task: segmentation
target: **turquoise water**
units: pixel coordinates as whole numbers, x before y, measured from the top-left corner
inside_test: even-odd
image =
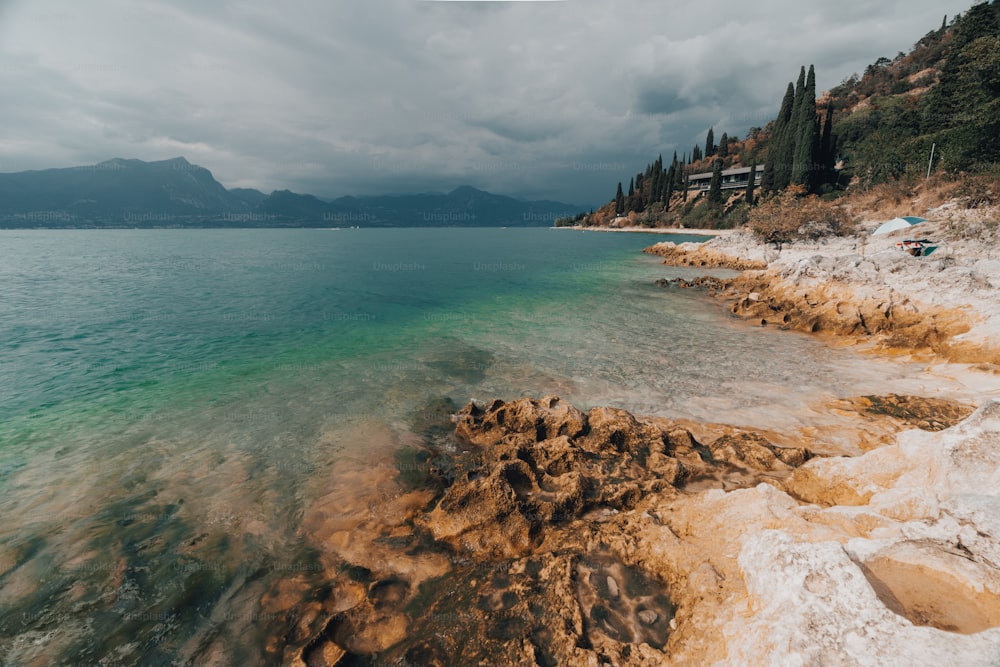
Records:
[[[263,664],[263,649],[286,622],[260,604],[280,579],[294,575],[314,587],[324,584],[315,544],[305,538],[302,523],[312,504],[333,488],[352,489],[397,449],[421,441],[424,419],[442,405],[460,406],[470,400],[556,393],[581,406],[616,405],[642,413],[743,423],[752,418],[777,420],[817,398],[859,393],[866,382],[914,373],[902,365],[876,367],[808,337],[750,327],[729,317],[724,305],[699,292],[656,288],[654,279],[692,272],[668,268],[638,250],[663,237],[541,229],[14,231],[0,233],[0,589],[0,663],[204,664],[211,653],[242,664]]]

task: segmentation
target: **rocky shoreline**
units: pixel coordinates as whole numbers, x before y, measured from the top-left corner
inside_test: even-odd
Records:
[[[329,586],[311,591],[306,580],[284,582],[263,600],[264,610],[287,618],[290,629],[273,647],[286,665],[515,665],[996,664],[1000,643],[1000,400],[985,396],[978,407],[943,397],[885,395],[846,397],[830,408],[850,418],[858,456],[833,456],[789,434],[639,416],[612,407],[581,411],[554,396],[466,406],[433,405],[425,412],[425,439],[379,465],[364,498],[333,491],[306,512],[304,532],[320,553]],[[735,234],[699,245],[658,244],[650,250],[676,265],[740,269],[738,278],[671,281],[667,285],[708,287],[733,302],[732,312],[753,322],[876,344],[877,349],[975,363],[982,372],[996,372],[994,272],[990,257],[916,264],[878,249],[859,257],[830,251],[853,247],[799,248],[778,255]],[[946,283],[933,299],[917,298],[921,286]]]
[[[743,272],[733,279],[706,279],[672,285],[708,287],[732,302],[731,312],[765,326],[769,325],[875,343],[881,349],[929,353],[952,362],[1000,366],[1000,301],[995,294],[1000,281],[1000,252],[994,251],[996,231],[969,238],[949,230],[945,223],[922,223],[921,234],[943,237],[942,248],[929,257],[913,257],[895,248],[903,232],[872,237],[863,229],[862,236],[830,239],[811,244],[801,243],[779,250],[756,243],[747,231],[714,239],[703,244],[658,243],[645,251],[664,257],[665,265],[732,269]]]
[[[779,447],[763,432],[703,424],[698,436],[670,419],[636,417],[621,409],[596,408],[584,413],[555,397],[466,406],[455,414],[456,447],[421,447],[413,452],[409,489],[397,479],[384,479],[363,502],[383,502],[383,510],[349,526],[341,522],[357,515],[338,498],[316,507],[307,519],[311,537],[322,546],[331,586],[309,603],[283,610],[300,621],[283,658],[289,664],[400,664],[433,665],[474,664],[558,665],[766,664],[781,656],[821,662],[835,654],[854,664],[882,664],[905,655],[916,665],[927,655],[958,655],[964,664],[988,664],[1000,644],[1000,624],[1000,576],[994,571],[1000,548],[989,510],[999,473],[1000,402],[992,401],[969,417],[970,407],[897,396],[858,397],[854,408],[901,431],[899,445],[882,447],[856,458],[818,456],[805,448]],[[944,495],[927,486],[929,476],[948,484]],[[278,612],[280,592],[266,601]]]

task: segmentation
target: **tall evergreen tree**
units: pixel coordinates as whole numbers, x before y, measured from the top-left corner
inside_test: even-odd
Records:
[[[666,180],[666,184],[662,198],[664,205],[664,211],[667,212],[670,210],[670,203],[674,190],[674,178],[673,173],[670,172]]]
[[[790,183],[804,186],[809,193],[814,190],[816,185],[814,176],[817,150],[819,145],[819,131],[816,113],[816,87],[814,66],[810,65],[802,96],[798,108],[798,118],[793,118],[795,139],[792,171],[790,179]]]
[[[623,192],[622,183],[619,181],[615,200],[616,205],[615,210],[616,215],[621,215],[624,211],[624,200],[625,198]]]
[[[630,184],[628,193],[628,197],[633,197],[635,193],[635,182],[634,178],[630,180]]]
[[[716,158],[713,162],[713,167],[708,196],[708,202],[718,203],[722,203],[722,192],[721,188],[722,182],[722,159]]]
[[[798,136],[798,127],[803,99],[805,94],[806,71],[804,66],[800,66],[800,72],[794,87],[794,94],[790,116],[786,124],[781,143],[782,156],[781,169],[777,171],[776,190],[782,190],[791,184]]]
[[[800,66],[800,73],[795,85],[795,91],[792,114],[793,118],[797,117],[801,110],[801,105],[805,95],[806,81],[806,70],[804,66]]]
[[[826,106],[824,123],[820,141],[820,164],[822,168],[822,182],[830,182],[834,179],[835,153],[834,140],[832,128],[833,126],[833,104],[831,99]]]
[[[692,151],[691,160],[691,164],[692,164],[701,160],[703,158],[700,146],[695,145]]]
[[[778,114],[773,126],[761,184],[761,190],[768,194],[783,190],[788,184],[788,174],[790,170],[791,152],[786,140],[787,129],[791,121],[794,102],[794,84],[789,83]]]
[[[724,132],[720,141],[717,152],[719,156],[723,158],[728,157],[729,153],[728,146],[729,139],[727,133]]]
[[[704,155],[706,157],[710,157],[715,154],[714,133],[714,128],[710,128],[708,131],[705,144]]]
[[[757,164],[756,155],[752,158],[749,176],[745,192],[745,200],[749,206],[754,206],[755,183],[756,171]]]

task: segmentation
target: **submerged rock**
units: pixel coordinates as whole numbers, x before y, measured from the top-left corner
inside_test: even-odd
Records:
[[[662,664],[675,620],[674,587],[685,575],[675,572],[666,576],[632,560],[631,522],[654,526],[659,521],[643,507],[681,497],[690,479],[715,488],[746,486],[787,475],[809,453],[772,446],[760,433],[740,432],[705,447],[688,431],[665,420],[645,421],[617,408],[595,408],[585,413],[553,396],[465,406],[453,417],[460,446],[443,451],[408,452],[404,462],[451,472],[425,479],[426,489],[414,487],[408,467],[396,462],[401,495],[392,502],[408,512],[366,519],[314,511],[308,524],[343,563],[327,598],[313,602],[295,654],[306,665],[343,653],[342,661],[373,657],[417,664]],[[451,567],[441,565],[442,550],[450,554]],[[443,484],[434,501],[418,509]],[[323,620],[323,610],[335,611]]]
[[[807,449],[777,447],[762,433],[731,428],[705,445],[670,420],[640,419],[622,410],[598,409],[583,413],[553,397],[463,407],[455,421],[472,449],[454,453],[454,480],[420,511],[411,491],[409,519],[394,518],[390,529],[364,546],[357,529],[336,544],[355,564],[301,612],[302,637],[292,664],[321,664],[327,657],[354,663],[377,657],[388,664],[450,665],[454,664],[601,665],[831,663],[839,659],[854,664],[991,664],[1000,652],[1000,505],[1000,401],[989,402],[960,424],[941,431],[910,430],[899,433],[897,444],[854,457],[817,458]],[[920,401],[868,398],[869,404],[912,417]],[[367,552],[380,553],[378,563],[362,564]],[[417,566],[431,551],[436,560]]]
[[[812,457],[812,453],[806,448],[788,448],[778,447],[768,442],[761,434],[750,432],[742,432],[734,435],[724,435],[710,444],[709,449],[716,460],[724,461],[736,466],[762,471],[790,470],[791,468],[800,466]]]

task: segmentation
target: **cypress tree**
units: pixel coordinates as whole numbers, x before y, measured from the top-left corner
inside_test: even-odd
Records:
[[[616,207],[615,209],[616,215],[621,215],[624,211],[624,196],[621,182],[619,182],[615,199]]]
[[[691,160],[691,164],[699,161],[702,159],[702,155],[701,148],[696,145],[692,151]]]
[[[820,163],[823,169],[822,182],[831,182],[834,177],[835,156],[834,151],[834,142],[832,128],[833,106],[832,100],[829,100],[827,105],[820,145]]]
[[[666,185],[663,193],[664,211],[667,212],[670,210],[670,201],[672,197],[674,189],[674,174],[671,172],[666,180]]]
[[[749,176],[745,192],[745,200],[749,206],[753,206],[754,202],[755,177],[757,164],[756,157],[752,159]]]
[[[802,101],[805,95],[806,81],[806,71],[804,66],[800,66],[800,73],[795,85],[795,91],[792,114],[793,118],[797,118],[801,110]]]
[[[713,167],[708,196],[708,202],[722,203],[722,192],[721,188],[722,180],[722,159],[716,158],[713,162]]]
[[[792,172],[789,183],[806,186],[807,191],[813,191],[815,186],[814,177],[814,165],[816,161],[816,154],[819,143],[815,98],[815,75],[814,68],[811,64],[798,108],[798,117],[793,119],[795,137]]]
[[[718,155],[723,158],[728,157],[729,153],[728,148],[728,141],[729,141],[727,133],[724,132],[720,141],[718,148]]]
[[[630,184],[628,193],[628,197],[633,197],[635,193],[635,182],[634,178],[630,180]]]
[[[715,154],[714,133],[714,128],[709,128],[706,139],[704,153],[705,157],[710,157]]]
[[[794,89],[793,84],[789,82],[777,117],[774,122],[764,170],[762,175],[761,190],[766,193],[772,193],[784,189],[788,183],[787,179],[788,165],[790,158],[786,149],[785,140],[786,131],[791,120],[794,100]]]
[[[784,129],[781,146],[782,156],[781,165],[777,165],[776,178],[776,190],[782,190],[792,183],[792,177],[798,139],[798,129],[801,112],[802,102],[805,96],[806,82],[806,71],[804,66],[800,66],[800,73],[795,84],[793,101],[790,115]]]
[[[796,132],[797,126],[796,122],[801,105],[801,99],[805,89],[804,76],[804,66],[795,85],[791,107],[783,126],[780,144],[780,162],[776,162],[775,181],[775,189],[779,191],[785,189],[790,184],[796,143]]]

